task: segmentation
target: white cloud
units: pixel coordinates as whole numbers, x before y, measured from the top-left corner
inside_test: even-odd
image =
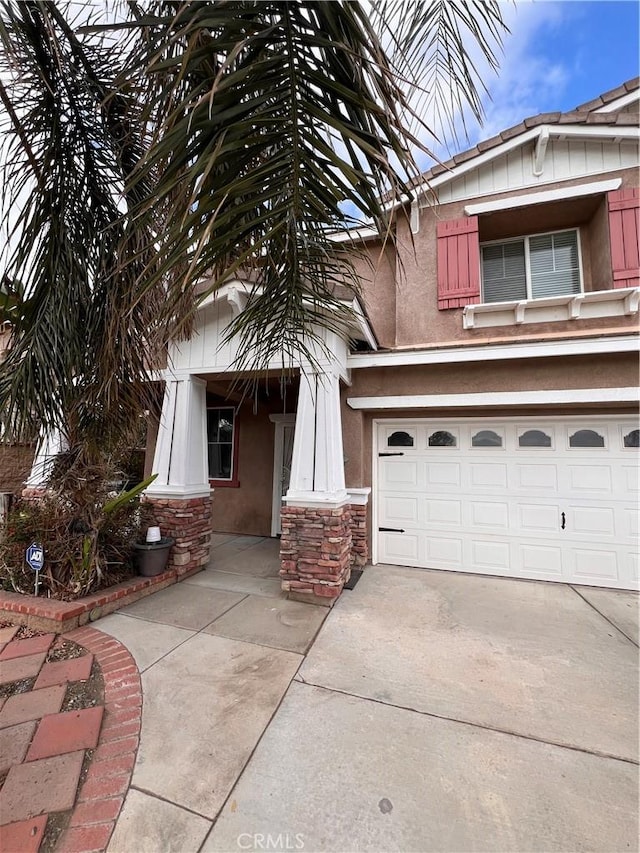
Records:
[[[525,118],[545,111],[549,103],[558,104],[569,85],[573,71],[574,58],[568,55],[551,59],[540,49],[550,29],[562,29],[576,10],[570,8],[580,5],[560,2],[533,2],[522,0],[516,4],[505,2],[502,7],[503,16],[510,30],[505,36],[498,75],[491,71],[475,45],[469,45],[470,53],[488,90],[483,99],[485,119],[482,127],[472,116],[466,115],[467,140],[461,116],[457,118],[458,140],[450,140],[435,152],[441,157],[446,158],[457,151],[465,150],[480,140],[489,138],[503,130],[519,123]],[[444,135],[439,127],[439,135]],[[424,162],[425,168],[431,164]]]

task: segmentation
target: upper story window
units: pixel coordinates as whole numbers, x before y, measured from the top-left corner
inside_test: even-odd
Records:
[[[510,240],[485,244],[481,248],[483,302],[488,303],[541,298],[581,293],[582,287],[578,231],[573,229],[553,233],[536,235]]]
[[[216,481],[216,485],[238,485],[237,478],[237,421],[235,409],[228,407],[213,407],[207,409],[207,431],[209,476],[210,480]]]

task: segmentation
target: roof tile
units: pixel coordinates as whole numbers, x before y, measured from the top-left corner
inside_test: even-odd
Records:
[[[436,164],[430,169],[424,172],[420,179],[413,183],[418,184],[472,159],[481,153],[489,150],[524,133],[528,129],[537,127],[543,124],[576,124],[638,126],[638,114],[634,111],[625,110],[602,113],[594,113],[593,111],[640,87],[640,78],[636,77],[586,103],[580,105],[573,110],[563,113],[557,112],[543,113],[527,118],[522,122],[502,131],[489,139],[480,141],[472,148],[456,154],[444,164]]]
[[[523,133],[526,129],[524,122],[522,122],[509,128],[501,132],[500,136],[504,142]]]
[[[623,84],[602,94],[600,97],[605,103],[609,103],[617,98],[621,97],[627,94],[627,91],[624,84]]]
[[[485,151],[503,143],[503,138],[499,134],[486,140],[481,141],[477,143],[477,148],[479,152]]]
[[[530,128],[545,124],[553,123],[557,122],[561,115],[561,112],[552,112],[550,113],[544,113],[524,119],[524,124],[526,128]]]
[[[478,147],[474,145],[474,147],[465,151],[461,152],[457,154],[453,157],[453,161],[455,165],[459,165],[477,156],[480,152]]]

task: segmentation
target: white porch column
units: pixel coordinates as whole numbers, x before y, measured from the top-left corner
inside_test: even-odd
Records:
[[[212,491],[209,485],[207,456],[206,391],[206,382],[191,375],[181,378],[168,378],[166,382],[162,412],[156,445],[152,473],[159,475],[144,493],[150,498],[168,498],[172,499],[209,497]]]
[[[296,419],[290,485],[284,500],[289,505],[311,506],[316,504],[340,506],[349,499],[345,488],[342,431],[340,404],[339,378],[334,372],[320,373],[301,373]]]
[[[37,449],[29,476],[25,482],[26,490],[38,490],[44,487],[51,471],[52,464],[58,454],[68,449],[68,440],[59,430],[55,429],[48,432],[44,432],[38,442]]]

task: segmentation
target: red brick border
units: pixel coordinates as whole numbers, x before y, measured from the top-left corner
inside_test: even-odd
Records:
[[[65,639],[74,641],[93,654],[101,670],[104,682],[105,708],[99,740],[88,770],[87,777],[77,793],[76,802],[68,827],[58,842],[58,848],[66,853],[101,853],[106,849],[129,787],[137,754],[141,726],[142,696],[140,674],[131,654],[119,641],[91,627],[81,627],[65,634]]]
[[[24,625],[32,629],[64,633],[110,613],[135,601],[171,585],[201,570],[205,565],[194,567],[172,568],[162,574],[152,577],[137,576],[109,588],[70,602],[5,591],[0,591],[0,618],[15,624]]]

